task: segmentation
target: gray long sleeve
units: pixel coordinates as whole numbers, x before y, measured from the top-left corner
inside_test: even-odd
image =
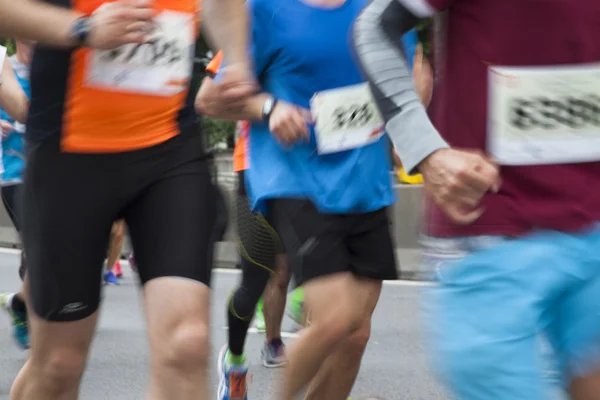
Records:
[[[400,43],[401,36],[415,26],[419,19],[433,13],[424,0],[373,0],[356,20],[353,34],[355,51],[361,68],[369,83],[379,109],[386,123],[386,130],[395,146],[403,165],[407,171],[414,172],[419,163],[436,150],[448,147],[431,122],[415,90],[410,71]]]

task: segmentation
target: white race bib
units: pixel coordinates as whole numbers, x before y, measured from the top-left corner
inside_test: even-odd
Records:
[[[517,165],[555,164],[600,161],[600,63],[577,66],[561,66],[528,68],[514,67],[491,67],[489,75],[490,86],[488,118],[488,151],[502,165]]]
[[[315,131],[318,153],[323,154],[338,152],[365,146],[379,140],[384,132],[384,122],[375,104],[370,89],[366,83],[316,93],[311,102],[311,113],[316,122]]]
[[[190,78],[192,74],[195,39],[195,15],[187,13],[170,11],[164,11],[155,18],[155,30],[148,40],[142,44],[130,44],[122,46],[114,50],[97,50],[90,53],[87,67],[86,86],[118,91],[168,97],[187,90]]]

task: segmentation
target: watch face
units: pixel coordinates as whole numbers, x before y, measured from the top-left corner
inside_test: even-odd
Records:
[[[265,102],[263,108],[263,116],[265,119],[269,117],[271,113],[273,108],[274,100],[271,96],[270,98],[269,97]]]

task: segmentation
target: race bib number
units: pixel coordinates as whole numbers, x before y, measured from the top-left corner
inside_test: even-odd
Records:
[[[86,86],[107,89],[113,91],[127,92],[160,96],[172,96],[187,89],[192,72],[195,41],[195,18],[193,14],[170,11],[164,11],[155,18],[155,29],[146,42],[139,44],[128,44],[113,50],[96,50],[90,53],[87,66]]]
[[[526,165],[571,163],[600,161],[600,64],[578,66],[527,68],[505,67],[492,67],[489,74],[490,88],[488,118],[488,150],[492,156],[504,165]]]
[[[320,154],[339,152],[368,145],[379,140],[384,132],[384,122],[375,104],[370,90],[367,84],[360,84],[316,93],[311,102],[311,113],[316,122],[315,127],[315,132],[317,144],[317,149]]]

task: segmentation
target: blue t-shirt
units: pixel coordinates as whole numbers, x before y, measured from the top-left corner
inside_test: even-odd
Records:
[[[340,7],[333,9],[316,8],[297,0],[250,0],[249,5],[252,21],[252,54],[255,64],[257,77],[263,89],[281,100],[308,109],[310,100],[315,93],[365,82],[358,69],[349,46],[354,20],[367,4],[369,0],[348,0]],[[290,148],[283,148],[271,134],[265,124],[253,122],[249,138],[250,167],[246,174],[247,184],[251,205],[255,209],[266,211],[266,200],[276,198],[307,198],[313,201],[318,210],[323,213],[357,213],[374,211],[390,205],[395,199],[390,172],[390,163],[388,143],[384,138],[370,145],[338,153],[322,155],[317,153],[314,131],[311,126],[310,141],[295,144]]]
[[[1,178],[1,182],[2,186],[20,183],[23,178],[23,173],[26,163],[26,155],[24,143],[24,131],[16,129],[10,132],[2,140],[2,159],[4,166],[4,171]],[[30,98],[31,96],[30,92],[29,75],[30,70],[28,66],[21,63],[17,60],[15,56],[11,56],[9,60],[17,78],[26,95]],[[2,110],[0,110],[0,118],[8,121],[14,125],[15,121]]]
[[[405,33],[401,39],[405,54],[407,58],[409,68],[412,70],[413,67],[414,57],[418,43],[419,43],[418,33],[415,28]]]

